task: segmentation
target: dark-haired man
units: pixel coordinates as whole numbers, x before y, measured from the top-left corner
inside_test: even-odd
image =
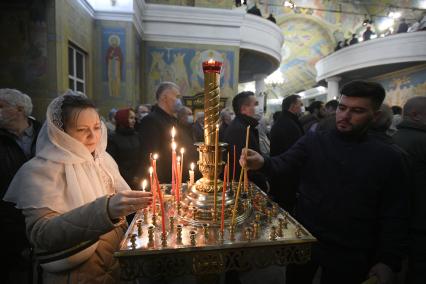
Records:
[[[270,157],[277,156],[287,151],[298,139],[304,135],[304,131],[299,121],[299,117],[302,111],[303,104],[299,95],[291,95],[283,99],[282,104],[282,109],[281,114],[272,127],[270,136],[271,138]],[[294,175],[284,180],[279,176],[271,176],[269,177],[271,188],[270,193],[276,202],[287,211],[292,212],[295,204],[297,187],[298,187],[298,179],[297,175]]]
[[[308,264],[301,266],[288,266],[286,283],[312,283],[312,277],[318,267],[322,268],[321,283],[334,284],[334,283],[359,284],[371,276],[377,276],[380,283],[391,283],[394,273],[400,269],[402,257],[406,250],[407,236],[408,201],[406,189],[406,171],[400,154],[389,145],[367,135],[369,127],[379,113],[379,108],[385,96],[385,91],[380,84],[355,80],[342,88],[340,101],[336,114],[336,129],[322,132],[309,132],[303,137],[289,150],[280,156],[267,158],[249,149],[246,164],[250,169],[261,170],[268,175],[279,174],[285,177],[295,172],[300,174],[299,194],[296,207],[296,217],[319,241],[312,248],[312,258]],[[246,161],[241,157],[241,164]]]
[[[234,97],[232,103],[233,109],[236,116],[235,118],[227,128],[224,137],[224,141],[229,144],[229,148],[233,149],[234,144],[236,147],[237,158],[241,154],[241,150],[245,147],[246,133],[247,126],[250,126],[249,139],[249,143],[248,147],[258,152],[260,151],[259,142],[259,134],[256,128],[258,121],[254,118],[256,111],[256,107],[258,103],[253,92],[241,92]],[[261,173],[254,171],[249,171],[248,174],[249,180],[265,190],[267,188],[265,176]],[[236,179],[238,179],[241,169],[239,163],[236,166]],[[233,166],[231,158],[231,168]]]

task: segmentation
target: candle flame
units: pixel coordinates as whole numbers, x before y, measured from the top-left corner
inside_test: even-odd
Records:
[[[152,175],[153,173],[153,167],[149,167],[149,174]]]
[[[142,190],[144,191],[147,185],[147,181],[145,178],[142,182]]]
[[[184,148],[181,148],[180,151],[181,154],[184,154],[185,150]]]
[[[154,154],[153,155],[153,159],[156,160],[158,159],[158,154],[156,153]]]
[[[216,124],[216,130],[220,129],[219,128],[219,124]]]
[[[174,126],[173,126],[171,131],[171,135],[173,139],[174,138],[176,134],[176,131]]]
[[[196,164],[192,163],[190,165],[191,170],[193,171],[195,167],[195,165]]]
[[[173,151],[175,151],[177,147],[177,144],[174,142],[173,141],[171,146]]]
[[[215,60],[211,58],[211,59],[208,60],[209,65],[210,64],[215,63]]]
[[[179,155],[177,158],[177,162],[180,163],[181,159],[181,157]]]

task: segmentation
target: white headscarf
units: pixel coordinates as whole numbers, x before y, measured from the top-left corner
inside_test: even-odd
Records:
[[[36,156],[24,165],[15,176],[3,200],[15,203],[18,209],[35,208],[47,208],[60,213],[66,212],[90,202],[104,195],[123,190],[130,189],[120,174],[116,163],[106,151],[107,139],[107,131],[105,125],[101,121],[101,138],[96,148],[94,155],[81,143],[63,131],[61,115],[62,111],[62,104],[66,95],[78,95],[68,91],[64,96],[57,97],[48,105],[46,120],[39,134],[36,146]]]

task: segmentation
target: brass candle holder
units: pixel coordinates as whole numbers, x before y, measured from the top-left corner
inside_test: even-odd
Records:
[[[180,224],[179,223],[176,227],[176,242],[179,244],[183,243],[182,242],[182,232],[183,226]]]
[[[142,221],[143,220],[139,219],[136,221],[137,227],[137,232],[139,237],[142,236]]]
[[[190,231],[189,234],[190,239],[190,243],[192,246],[196,246],[196,232],[194,231]]]
[[[178,214],[178,218],[182,221],[198,227],[202,227],[202,224],[207,223],[212,227],[219,227],[220,223],[222,199],[224,195],[224,212],[229,212],[229,208],[232,208],[235,202],[235,188],[236,184],[231,184],[226,188],[226,192],[222,196],[223,182],[220,178],[225,162],[222,160],[223,154],[226,150],[228,144],[218,141],[218,131],[220,107],[220,76],[222,63],[214,60],[210,60],[202,63],[204,75],[204,141],[200,143],[195,144],[199,153],[199,159],[197,163],[202,177],[193,184],[191,183],[183,192],[181,204],[183,212],[192,211],[194,206],[197,211],[191,215],[189,214]],[[238,210],[235,213],[235,224],[242,224],[250,215],[251,205],[237,206]],[[225,218],[224,222],[226,226],[230,224],[231,214],[224,214]]]

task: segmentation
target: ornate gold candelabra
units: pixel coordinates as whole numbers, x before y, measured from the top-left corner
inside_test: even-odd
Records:
[[[180,217],[198,226],[206,222],[214,226],[220,225],[223,182],[219,177],[223,170],[224,162],[222,160],[223,154],[226,150],[227,144],[222,142],[218,142],[216,138],[218,132],[220,105],[220,75],[222,63],[216,61],[211,60],[203,62],[204,82],[204,91],[205,95],[204,102],[204,143],[196,143],[199,154],[199,160],[197,163],[202,176],[194,185],[188,188],[182,202],[183,208],[197,208],[195,216],[188,217],[184,215]],[[234,202],[234,192],[230,182],[225,195],[225,223],[230,225],[231,212]],[[244,208],[241,205],[237,214],[236,222],[239,223],[246,219],[250,212],[250,207]],[[216,154],[215,148],[218,150]]]

